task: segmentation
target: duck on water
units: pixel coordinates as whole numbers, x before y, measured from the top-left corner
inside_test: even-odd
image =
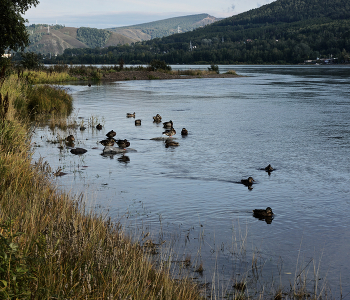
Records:
[[[268,224],[271,224],[274,217],[274,214],[270,206],[265,209],[254,209],[253,211],[253,215],[254,217],[259,219],[260,220],[266,220],[264,221]]]
[[[252,177],[248,177],[248,179],[243,179],[242,178],[241,183],[247,186],[251,186],[255,181]]]

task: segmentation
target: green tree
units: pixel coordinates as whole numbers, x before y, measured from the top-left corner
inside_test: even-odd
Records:
[[[21,66],[26,69],[37,70],[35,69],[40,69],[40,68],[42,65],[40,61],[41,61],[41,56],[42,55],[31,52],[26,52],[28,53],[21,53],[22,60],[21,62]]]
[[[1,65],[2,56],[6,50],[12,50],[16,51],[19,49],[23,50],[29,43],[29,36],[26,30],[25,24],[26,20],[22,16],[31,6],[35,6],[40,2],[37,0],[0,0],[0,63]]]

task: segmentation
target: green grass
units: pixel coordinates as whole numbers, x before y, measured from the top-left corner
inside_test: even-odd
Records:
[[[38,114],[55,112],[59,114],[65,115],[69,115],[72,110],[72,97],[63,89],[57,86],[43,85],[37,85],[39,86],[29,87],[27,91],[27,100],[28,98],[27,108],[31,114]]]
[[[45,71],[27,71],[23,72],[23,76],[29,83],[34,84],[44,84],[55,83],[78,80],[77,79],[77,77],[73,76],[66,71],[62,72],[50,72],[49,69]]]
[[[57,191],[52,181],[53,173],[49,165],[42,161],[32,164],[31,158],[30,123],[23,116],[26,107],[28,115],[33,111],[46,112],[53,107],[65,106],[67,101],[65,94],[54,89],[46,94],[47,86],[32,88],[20,80],[8,78],[0,90],[1,95],[8,92],[10,107],[5,117],[0,120],[0,254],[1,258],[0,271],[0,299],[200,299],[196,284],[186,279],[175,281],[171,279],[170,271],[164,266],[160,270],[156,270],[139,244],[131,242],[120,229],[120,224],[111,223],[107,218],[86,209],[80,197],[74,198],[67,194]],[[44,92],[43,99],[37,96]],[[15,108],[20,107],[20,114]],[[56,94],[51,98],[51,92]],[[69,111],[65,108],[62,113]]]

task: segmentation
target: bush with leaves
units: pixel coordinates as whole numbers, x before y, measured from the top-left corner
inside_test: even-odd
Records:
[[[218,65],[216,65],[212,64],[208,69],[210,71],[215,71],[218,75],[219,73],[219,69]]]
[[[167,65],[165,61],[156,60],[152,60],[149,65],[148,68],[148,69],[152,71],[156,71],[160,69],[163,70],[167,71],[171,71],[171,67],[168,65]]]
[[[21,53],[22,60],[20,64],[24,69],[33,70],[37,70],[41,68],[42,66],[41,61],[40,63],[41,58],[41,55],[33,52],[29,52],[25,53]]]

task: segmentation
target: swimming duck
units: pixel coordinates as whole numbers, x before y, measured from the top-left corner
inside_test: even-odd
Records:
[[[164,122],[163,125],[164,128],[172,128],[173,127],[173,123],[171,119],[169,122]]]
[[[141,126],[141,119],[136,119],[135,122],[135,126]]]
[[[265,166],[265,171],[270,172],[272,172],[274,170],[272,166],[271,165],[270,163],[266,168]]]
[[[99,123],[100,124],[96,125],[96,129],[98,130],[102,130],[102,125]]]
[[[165,141],[165,146],[166,148],[171,147],[179,146],[179,143],[169,139]]]
[[[165,131],[162,133],[168,136],[171,137],[176,134],[176,130],[173,128],[170,129]]]
[[[115,142],[116,141],[112,138],[111,138],[109,139],[108,139],[100,141],[100,143],[104,146],[113,146]]]
[[[162,119],[162,117],[158,114],[155,116],[153,116],[153,119],[155,123],[160,123]]]
[[[116,141],[118,145],[120,148],[124,148],[124,149],[130,146],[130,142],[125,139],[124,140],[120,140]]]
[[[116,132],[115,132],[112,130],[110,131],[105,135],[109,138],[114,138],[112,137],[116,136]]]
[[[242,178],[241,183],[247,186],[251,186],[255,181],[252,177],[248,177],[248,179],[243,179]]]
[[[135,118],[135,112],[133,113],[128,113],[125,115],[129,118],[131,117]]]
[[[181,132],[181,135],[188,135],[188,132],[186,128],[183,128]]]
[[[268,217],[272,217],[274,215],[271,208],[269,207],[265,208],[267,209],[257,209],[253,210],[254,217],[263,218]]]

